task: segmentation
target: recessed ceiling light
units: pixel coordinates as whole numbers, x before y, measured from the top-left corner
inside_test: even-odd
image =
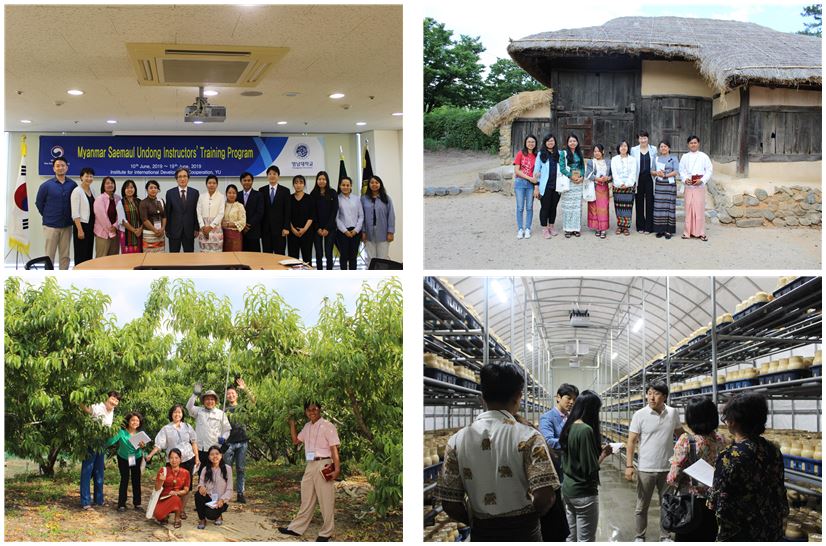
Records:
[[[117,122],[117,120],[109,119],[111,120],[107,120],[107,123],[110,124],[116,124]]]
[[[289,122],[285,121],[279,121],[278,120],[277,125],[285,125]]]
[[[192,122],[194,123],[192,124],[202,124],[203,122],[204,121],[197,120]]]
[[[294,91],[284,92],[284,96],[290,97],[294,97],[300,95],[300,93]]]
[[[75,96],[79,96],[84,94],[85,93],[81,90],[77,89],[71,89],[66,92],[69,94]]]
[[[393,116],[403,116],[403,113],[401,112],[396,112],[391,115]]]
[[[329,98],[334,99],[340,99],[346,96],[342,93],[334,93],[330,95],[329,94]]]
[[[22,123],[27,124],[33,123],[32,122],[32,121],[27,119],[23,119],[19,121]]]
[[[259,91],[245,91],[241,93],[241,96],[250,97],[255,97],[263,95],[263,92]]]
[[[356,122],[356,125],[359,126],[364,126],[368,123],[364,122]]]
[[[218,94],[218,92],[213,90],[208,90],[203,92],[204,96],[210,96],[208,97],[217,96]]]

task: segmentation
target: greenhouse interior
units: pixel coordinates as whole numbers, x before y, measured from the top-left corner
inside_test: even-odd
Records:
[[[721,414],[730,401],[759,393],[769,408],[762,437],[778,446],[784,468],[776,467],[780,494],[785,494],[789,512],[779,527],[785,541],[821,541],[822,523],[821,421],[822,417],[822,277],[563,277],[424,277],[424,296],[424,541],[472,541],[474,525],[452,518],[443,507],[440,495],[449,438],[470,425],[484,411],[479,372],[487,364],[514,364],[525,379],[518,413],[525,423],[540,430],[542,417],[556,406],[559,386],[565,384],[596,393],[600,400],[599,419],[602,444],[613,444],[598,470],[598,517],[591,541],[640,541],[640,526],[648,541],[673,540],[676,536],[661,529],[660,498],[654,490],[647,513],[647,526],[635,516],[639,494],[634,480],[626,479],[628,435],[633,416],[648,406],[647,386],[655,381],[667,384],[667,406],[675,409],[686,432],[685,408],[701,397],[709,397]],[[736,439],[722,420],[716,430],[729,444]],[[632,452],[635,473],[639,462],[638,450]],[[717,517],[721,537],[725,523]]]

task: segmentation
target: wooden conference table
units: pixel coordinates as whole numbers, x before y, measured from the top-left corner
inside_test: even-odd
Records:
[[[141,253],[107,256],[86,261],[74,268],[78,270],[152,269],[244,269],[248,268],[254,270],[288,270],[292,268],[279,264],[280,261],[289,259],[291,257],[277,254],[251,252],[191,253]]]

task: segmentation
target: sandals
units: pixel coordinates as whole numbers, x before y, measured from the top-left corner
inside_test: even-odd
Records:
[[[201,519],[197,526],[197,529],[203,530],[206,526],[206,521],[205,519]]]
[[[181,520],[179,519],[174,521],[173,527],[177,529],[180,528],[181,528],[182,524]]]
[[[600,237],[601,233],[600,231],[595,231],[594,234],[596,237]]]
[[[665,239],[670,240],[672,238],[672,234],[670,233],[665,233],[664,235]]]
[[[602,239],[606,239],[606,232],[604,231],[602,231],[599,236]]]
[[[682,236],[681,234],[681,239],[687,240],[691,238],[691,237],[684,234]]]
[[[187,518],[187,514],[184,512],[182,512],[180,516],[180,517],[182,520],[186,520]]]
[[[565,232],[565,238],[570,238],[572,234],[569,232]]]
[[[707,236],[703,235],[704,236],[700,236],[699,239],[704,242],[707,242],[708,240]]]
[[[623,229],[623,234],[626,236],[630,236],[630,231],[629,229],[625,229],[624,231]]]
[[[217,526],[221,526],[223,523],[221,516],[214,521],[214,524]]]
[[[623,229],[621,227],[617,227],[619,228],[616,228],[615,233],[617,235],[621,235],[623,233]]]
[[[573,234],[575,237],[580,237],[581,235],[582,234],[578,231],[573,232]]]

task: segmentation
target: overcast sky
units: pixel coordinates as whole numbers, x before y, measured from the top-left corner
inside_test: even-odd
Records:
[[[624,16],[673,16],[723,19],[757,23],[784,32],[795,32],[803,29],[804,19],[800,15],[806,3],[796,2],[771,2],[730,0],[726,2],[711,2],[697,1],[690,3],[615,1],[599,1],[579,0],[572,2],[544,1],[515,4],[507,2],[424,0],[423,16],[429,16],[444,24],[446,29],[454,31],[454,39],[463,34],[479,38],[487,50],[480,55],[482,63],[489,67],[498,58],[509,58],[506,49],[510,39],[518,39],[534,34],[562,29],[602,25],[609,20]]]
[[[310,278],[274,278],[272,273],[245,275],[243,281],[226,279],[232,272],[222,272],[223,276],[191,277],[197,290],[205,292],[212,291],[219,297],[228,296],[232,303],[234,313],[242,308],[244,295],[248,286],[262,284],[268,289],[276,289],[288,304],[297,309],[305,326],[311,326],[316,323],[321,306],[322,299],[326,296],[333,298],[340,292],[343,296],[348,312],[352,313],[355,309],[356,300],[361,291],[362,282],[366,281],[375,288],[380,282],[378,277],[346,279],[314,276]],[[125,271],[116,277],[110,276],[75,278],[68,278],[64,275],[56,276],[61,287],[93,288],[100,290],[111,297],[112,303],[109,308],[109,312],[116,316],[118,324],[121,325],[141,315],[148,292],[154,276],[134,274],[124,276]],[[23,279],[34,285],[38,285],[43,281],[36,281],[30,278]]]

